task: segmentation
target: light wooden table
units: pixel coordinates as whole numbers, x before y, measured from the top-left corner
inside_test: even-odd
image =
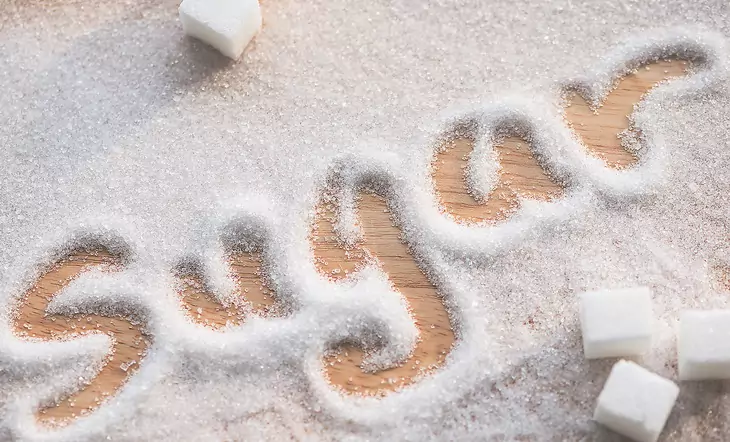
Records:
[[[376,259],[388,275],[393,285],[407,300],[421,336],[410,358],[400,366],[374,373],[365,373],[360,367],[364,351],[345,345],[323,359],[324,375],[345,394],[382,395],[409,384],[441,366],[454,343],[455,338],[449,314],[435,288],[414,261],[389,215],[387,202],[375,195],[363,194],[359,204],[359,221],[364,233],[364,243],[346,251],[336,239],[332,224],[335,208],[324,205],[318,208],[319,218],[313,226],[312,241],[313,257],[320,271],[335,283],[358,269],[367,259]],[[154,336],[150,336],[124,318],[96,316],[65,317],[45,315],[50,298],[88,267],[105,266],[111,271],[122,264],[119,258],[101,250],[74,253],[55,265],[22,297],[14,325],[17,334],[28,339],[68,339],[79,333],[102,332],[113,338],[113,350],[101,372],[83,389],[38,411],[39,421],[54,425],[62,425],[94,409],[123,385],[144,361],[145,352]],[[439,201],[443,209],[463,223],[485,222],[494,223],[507,219],[517,208],[518,196],[548,200],[560,197],[563,189],[547,175],[533,156],[526,141],[516,138],[508,138],[496,147],[502,168],[499,183],[484,204],[477,203],[466,189],[463,173],[472,144],[468,139],[451,140],[434,159],[433,176]],[[566,121],[582,139],[589,153],[601,157],[612,167],[630,167],[637,159],[622,148],[617,134],[628,128],[633,107],[657,82],[685,74],[688,63],[681,61],[661,61],[647,66],[622,79],[596,113],[578,96],[573,96],[565,110]],[[191,320],[203,327],[219,328],[228,322],[239,323],[245,320],[244,308],[219,306],[205,290],[199,275],[180,275],[184,288],[179,297]],[[276,295],[263,283],[258,255],[235,254],[231,258],[231,264],[239,284],[242,302],[250,302],[256,315],[277,315]]]

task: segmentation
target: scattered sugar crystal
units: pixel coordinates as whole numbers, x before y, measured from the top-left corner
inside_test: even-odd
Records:
[[[579,296],[580,306],[580,317],[584,354],[587,359],[639,355],[650,349],[653,326],[652,293],[648,288],[643,287],[618,289],[607,289],[583,293]]]
[[[125,372],[132,366],[137,362],[133,360],[130,361],[125,363],[120,364],[120,369]]]
[[[679,324],[679,333],[677,339],[679,364],[678,362],[679,378],[685,380],[730,379],[730,310],[696,310],[682,312]]]
[[[679,387],[671,381],[649,371],[633,362],[622,360],[614,365],[604,386],[598,398],[594,416],[594,420],[618,433],[628,437],[638,442],[653,442],[657,440],[671,412],[679,393]]]
[[[260,29],[262,24],[262,16],[258,0],[183,0],[179,8],[179,15],[185,33],[201,40],[216,48],[223,54],[232,59],[237,59],[249,43]]]

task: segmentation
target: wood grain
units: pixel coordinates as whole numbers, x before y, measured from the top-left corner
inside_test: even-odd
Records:
[[[635,131],[636,129],[630,126],[629,116],[633,113],[633,108],[649,90],[659,83],[669,79],[685,75],[689,67],[689,62],[680,60],[665,60],[649,64],[639,69],[635,73],[625,76],[598,109],[592,109],[583,98],[576,94],[572,95],[565,110],[565,117],[570,126],[580,137],[591,153],[602,159],[611,167],[620,169],[632,166],[636,163],[637,157],[622,147],[620,135],[624,130]]]
[[[84,271],[92,267],[100,266],[112,271],[119,266],[119,258],[103,251],[98,251],[93,253],[74,253],[48,270],[25,295],[14,328],[17,334],[22,337],[48,340],[71,339],[76,336],[91,333],[105,333],[113,340],[113,346],[100,373],[83,388],[55,404],[51,404],[39,410],[38,418],[47,423],[56,423],[66,418],[79,416],[87,413],[116,391],[135,371],[149,344],[149,337],[142,334],[141,328],[124,318],[93,315],[83,315],[68,317],[46,314],[47,307],[53,296]]]
[[[449,142],[437,156],[433,164],[435,189],[442,207],[450,214],[458,220],[469,223],[489,222],[493,223],[507,219],[518,207],[519,197],[543,200],[549,200],[560,196],[563,189],[549,177],[533,155],[527,142],[517,137],[507,137],[499,145],[495,146],[501,167],[498,182],[494,189],[483,203],[478,202],[468,190],[464,174],[467,165],[468,157],[472,150],[472,141],[467,139],[459,139]]]
[[[268,287],[264,281],[261,269],[261,254],[236,252],[230,256],[230,266],[238,287],[238,297],[228,305],[223,305],[218,302],[212,292],[205,284],[202,276],[194,272],[190,272],[178,275],[182,284],[182,288],[180,292],[182,306],[191,320],[201,325],[216,329],[231,325],[240,325],[250,313],[265,316],[271,316],[277,313],[274,293]]]
[[[377,262],[388,275],[393,285],[407,300],[420,333],[420,338],[410,358],[400,366],[375,373],[366,373],[359,367],[367,349],[342,346],[324,360],[325,372],[331,382],[347,393],[384,394],[409,384],[442,365],[455,339],[450,318],[439,294],[411,256],[387,210],[387,203],[376,195],[364,194],[359,204],[359,221],[364,233],[364,241],[350,249],[342,246],[331,225],[337,209],[336,201],[320,204],[312,238],[315,261],[320,271],[335,283],[369,260]],[[22,297],[14,327],[17,334],[27,339],[72,339],[75,333],[102,332],[114,338],[114,350],[98,376],[82,389],[59,402],[39,410],[38,418],[43,422],[65,423],[92,410],[122,386],[141,363],[151,338],[143,334],[143,328],[124,319],[99,316],[59,317],[45,314],[49,300],[72,279],[91,266],[105,266],[112,272],[120,265],[118,259],[107,253],[82,253],[69,256],[55,265]],[[552,200],[561,195],[562,188],[552,181],[532,154],[528,143],[515,137],[508,137],[496,147],[501,166],[498,184],[482,205],[468,193],[464,176],[464,168],[472,147],[468,139],[451,140],[436,156],[433,163],[435,189],[441,208],[463,223],[485,222],[494,223],[507,219],[518,207],[519,197]],[[680,61],[661,61],[647,66],[621,80],[599,109],[591,109],[578,94],[569,98],[565,113],[566,121],[583,140],[588,153],[602,158],[611,168],[631,167],[636,161],[636,157],[622,147],[619,133],[630,129],[628,117],[636,104],[656,83],[686,73],[687,63]],[[264,284],[257,255],[234,254],[230,260],[240,286],[240,298],[230,305],[220,305],[206,288],[200,276],[193,273],[180,275],[181,284],[180,301],[191,320],[203,326],[220,329],[227,324],[239,324],[249,314],[276,315],[275,295]]]
[[[352,257],[359,257],[362,263],[367,258],[375,259],[388,276],[393,285],[406,299],[411,308],[410,312],[419,329],[420,337],[410,358],[400,366],[374,373],[366,373],[359,368],[366,352],[350,345],[326,359],[325,364],[327,375],[332,383],[349,392],[370,393],[381,393],[407,385],[431,370],[443,364],[445,358],[454,342],[454,334],[448,312],[434,287],[423,273],[402,241],[400,231],[393,223],[385,199],[368,193],[362,195],[359,203],[360,215],[360,227],[364,230],[365,243],[348,251]],[[342,267],[343,263],[331,255],[336,242],[331,222],[326,219],[318,220],[316,234],[327,239],[313,242],[315,253],[320,258],[319,263],[327,262],[333,265],[320,265],[321,271],[334,279],[346,276],[346,272],[332,273],[332,266]],[[355,270],[359,264],[352,258],[347,261],[347,269]]]

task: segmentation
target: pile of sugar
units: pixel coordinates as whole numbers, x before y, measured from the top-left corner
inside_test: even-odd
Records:
[[[264,27],[238,65],[201,44],[182,37],[175,1],[9,1],[0,6],[0,152],[0,438],[33,440],[246,439],[372,439],[391,440],[574,439],[610,436],[590,422],[593,407],[611,363],[583,361],[574,293],[601,287],[643,285],[652,287],[659,330],[654,349],[641,364],[662,376],[676,379],[674,329],[680,309],[727,306],[715,267],[730,264],[728,243],[730,124],[726,111],[730,101],[723,60],[729,57],[721,36],[730,34],[729,5],[721,0],[646,2],[602,0],[579,6],[573,2],[393,1],[264,1]],[[690,94],[671,88],[648,101],[638,117],[659,148],[649,174],[651,189],[639,178],[619,192],[620,183],[596,180],[597,169],[558,158],[559,120],[542,119],[547,153],[573,186],[562,203],[530,209],[499,229],[460,229],[438,215],[427,177],[433,137],[443,122],[467,109],[509,109],[490,105],[511,96],[536,115],[556,103],[556,86],[633,54],[637,47],[623,42],[668,38],[692,47],[693,35],[711,63],[712,79]],[[331,339],[381,319],[394,337],[408,328],[402,308],[383,287],[382,275],[368,273],[353,287],[335,287],[318,277],[310,261],[306,233],[318,192],[332,170],[354,185],[373,170],[386,181],[407,236],[453,305],[460,338],[444,369],[409,389],[381,400],[359,400],[334,393],[319,373],[318,353]],[[144,316],[156,341],[142,367],[119,394],[91,416],[58,431],[46,431],[34,422],[28,400],[64,388],[103,356],[106,343],[99,339],[31,345],[12,336],[7,310],[41,268],[69,244],[89,238],[132,250],[133,262],[113,278],[95,274],[75,285],[52,305],[59,310],[123,307]],[[191,326],[177,310],[169,270],[191,258],[202,260],[219,291],[229,290],[216,244],[219,238],[253,231],[264,236],[279,293],[297,311],[286,319],[252,320],[237,330],[221,335]],[[730,430],[725,418],[730,401],[721,383],[685,384],[665,433],[669,440],[721,440]],[[690,25],[695,29],[668,32],[648,29]],[[537,220],[537,209],[553,214],[551,223]]]

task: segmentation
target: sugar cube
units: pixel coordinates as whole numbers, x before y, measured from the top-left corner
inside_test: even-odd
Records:
[[[209,44],[229,58],[235,59],[239,57],[247,45],[259,30],[262,24],[262,17],[258,0],[183,0],[179,8],[179,15],[185,33]]]
[[[621,360],[614,365],[606,382],[599,396],[593,419],[614,431],[638,442],[653,442],[657,440],[671,412],[679,392],[678,386],[671,381],[651,372],[632,362]]]
[[[623,289],[587,292],[580,295],[580,318],[585,358],[589,359],[638,355],[650,349],[653,319],[651,292],[647,287],[636,287]]]
[[[678,339],[679,378],[683,380],[730,379],[730,310],[712,310],[702,311],[696,310],[683,312],[680,316],[680,327]]]

